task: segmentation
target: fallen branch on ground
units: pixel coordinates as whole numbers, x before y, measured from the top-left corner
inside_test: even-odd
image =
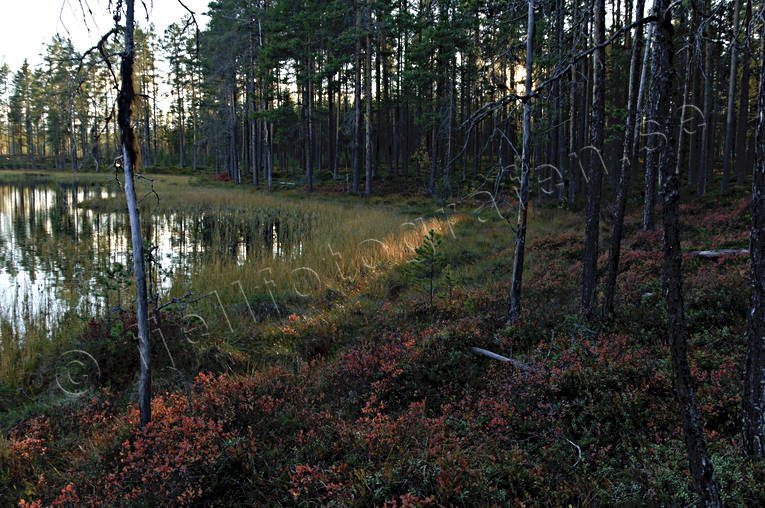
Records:
[[[731,254],[749,254],[749,249],[721,249],[719,250],[715,250],[693,251],[691,253],[693,256],[697,256],[705,258],[714,259],[718,258],[724,255]]]
[[[476,353],[497,360],[504,362],[509,363],[517,368],[534,373],[537,372],[537,369],[531,366],[520,361],[503,356],[478,347],[472,347],[471,350]]]

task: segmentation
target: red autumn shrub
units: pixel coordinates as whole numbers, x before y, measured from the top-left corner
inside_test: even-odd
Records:
[[[135,406],[119,404],[109,391],[15,425],[0,453],[0,480],[10,504],[24,498],[33,505],[261,505],[320,506],[537,505],[691,505],[693,494],[672,385],[661,291],[661,233],[639,231],[639,212],[630,211],[615,317],[583,323],[576,310],[581,270],[581,235],[542,236],[529,244],[535,249],[524,289],[524,317],[518,325],[505,326],[509,274],[499,255],[471,258],[470,263],[489,263],[492,281],[456,290],[455,305],[438,304],[434,313],[419,312],[410,300],[366,307],[351,303],[327,319],[289,317],[266,341],[312,344],[293,349],[302,359],[244,375],[198,375],[189,389],[154,396],[152,424],[139,432]],[[729,505],[761,505],[765,499],[765,467],[748,462],[739,455],[740,373],[742,369],[748,257],[736,254],[711,261],[684,256],[690,361],[711,455]],[[696,203],[687,214],[686,251],[708,242],[737,242],[746,232],[744,204],[723,207],[710,218],[717,229],[707,230],[702,226],[713,210],[709,203]],[[474,345],[511,357],[531,366],[528,370],[473,354]]]

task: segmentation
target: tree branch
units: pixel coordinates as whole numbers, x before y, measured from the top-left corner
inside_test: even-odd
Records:
[[[520,361],[503,356],[478,347],[472,347],[471,350],[476,353],[493,359],[508,363],[521,370],[529,372],[534,373],[538,372],[538,369]]]

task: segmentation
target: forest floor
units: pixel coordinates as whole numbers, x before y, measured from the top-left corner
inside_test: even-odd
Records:
[[[153,422],[141,433],[137,410],[118,383],[67,402],[38,408],[13,426],[0,441],[0,504],[63,505],[267,505],[334,506],[693,504],[694,498],[672,387],[661,284],[662,254],[661,231],[641,232],[639,206],[628,210],[615,316],[586,321],[578,316],[584,224],[577,214],[552,208],[533,211],[523,293],[522,323],[505,325],[513,254],[512,226],[492,207],[466,209],[450,230],[442,230],[442,247],[452,275],[437,274],[434,305],[399,263],[388,269],[380,283],[311,314],[291,313],[272,330],[272,341],[294,345],[291,360],[255,370],[199,374],[189,385],[157,394],[153,400]],[[740,189],[728,195],[688,200],[681,207],[685,304],[690,336],[690,357],[709,448],[726,504],[765,505],[765,468],[743,458],[740,449],[741,394],[748,295],[748,254],[731,254],[712,260],[690,254],[695,250],[748,247],[749,205]],[[474,354],[475,346],[524,362],[526,369]],[[89,338],[102,341],[109,332],[96,322]],[[604,223],[602,232],[606,245],[610,229]],[[600,266],[605,266],[606,248],[602,247]]]

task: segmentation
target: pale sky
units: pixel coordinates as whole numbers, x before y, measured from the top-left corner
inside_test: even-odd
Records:
[[[102,35],[112,27],[113,20],[106,10],[110,0],[0,0],[2,14],[0,14],[0,64],[5,61],[11,68],[12,72],[18,69],[26,58],[33,66],[41,62],[45,44],[57,33],[71,38],[77,51],[83,51],[95,45]],[[150,17],[160,36],[170,23],[179,21],[187,12],[176,0],[144,0],[149,10]],[[204,28],[208,18],[201,14],[206,11],[209,0],[183,0],[184,4],[196,13],[200,28]],[[146,26],[146,13],[140,0],[136,0],[136,19],[141,25]],[[92,16],[88,13],[84,17],[79,3],[92,11]]]

